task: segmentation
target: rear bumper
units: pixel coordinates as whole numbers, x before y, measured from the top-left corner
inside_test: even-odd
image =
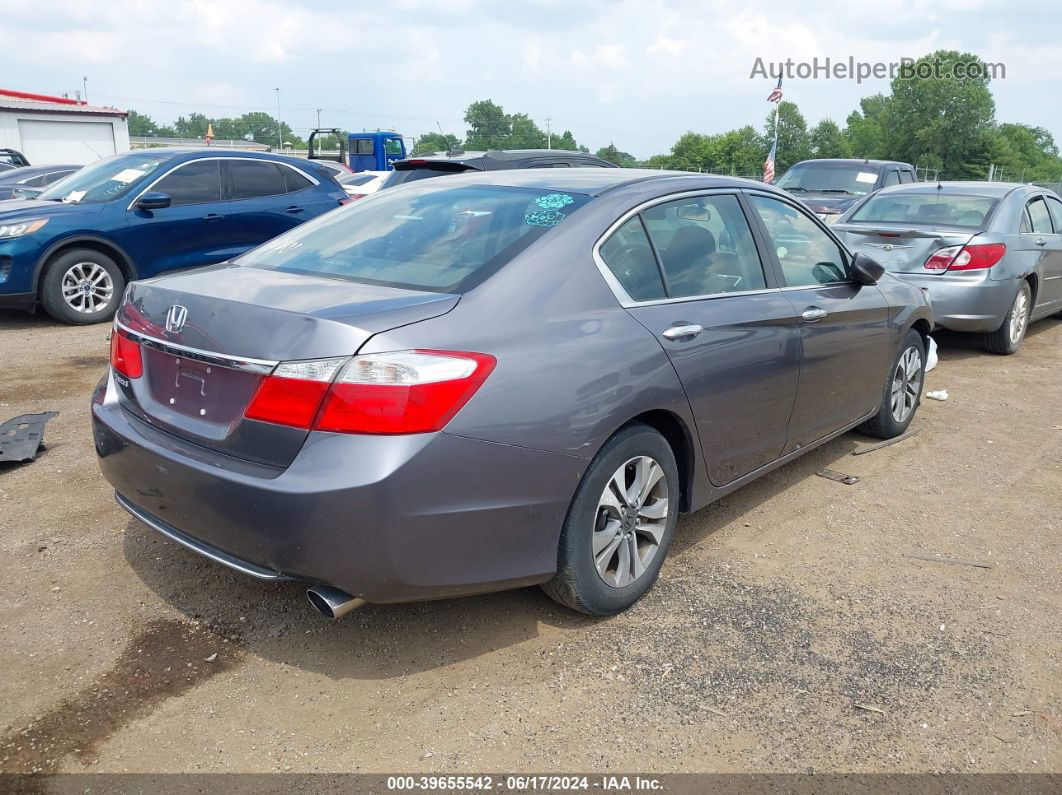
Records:
[[[979,271],[933,274],[892,272],[892,275],[912,285],[928,289],[932,304],[936,325],[951,330],[963,332],[992,332],[1000,327],[1015,298],[1020,280],[1014,279],[994,280],[990,278],[988,270]]]
[[[293,464],[280,471],[219,456],[136,420],[106,395],[109,378],[100,385],[92,405],[94,439],[101,469],[126,509],[170,538],[219,562],[263,579],[288,578],[332,585],[371,602],[393,602],[455,596],[544,582],[555,572],[560,528],[586,461],[576,458],[438,433],[391,437],[312,433]]]

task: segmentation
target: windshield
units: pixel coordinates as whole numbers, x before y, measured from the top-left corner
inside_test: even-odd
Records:
[[[798,194],[804,192],[825,192],[840,195],[865,195],[873,191],[879,175],[878,167],[867,164],[834,163],[813,162],[796,164],[776,183],[778,187]]]
[[[447,176],[473,169],[459,164],[446,164],[441,168],[427,167],[416,167],[391,170],[380,189],[388,188],[414,181],[430,178]]]
[[[983,196],[933,193],[894,193],[876,194],[854,213],[848,222],[863,223],[898,223],[929,226],[941,225],[965,228],[977,228],[981,227],[997,203],[993,198]]]
[[[147,176],[158,169],[172,155],[166,154],[150,154],[136,153],[109,157],[96,162],[55,183],[36,197],[42,200],[62,201],[77,204],[93,204],[106,202],[124,195]]]
[[[444,180],[382,193],[312,221],[245,254],[236,261],[244,266],[346,279],[359,282],[440,292],[462,292],[481,282],[591,199],[584,194],[492,186],[447,187]]]

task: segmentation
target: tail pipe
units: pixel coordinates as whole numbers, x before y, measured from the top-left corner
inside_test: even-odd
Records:
[[[337,619],[364,604],[364,600],[332,586],[318,585],[307,589],[307,597],[311,605],[322,614],[330,618]]]

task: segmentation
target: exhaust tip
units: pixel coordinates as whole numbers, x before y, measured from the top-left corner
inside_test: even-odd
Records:
[[[319,612],[329,618],[337,619],[366,603],[363,599],[355,597],[344,591],[330,586],[321,585],[309,588],[306,593],[310,604]]]

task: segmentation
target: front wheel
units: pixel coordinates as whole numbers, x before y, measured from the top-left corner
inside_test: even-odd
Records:
[[[906,432],[920,404],[926,364],[924,339],[916,330],[912,329],[907,332],[894,361],[884,387],[881,401],[877,415],[860,426],[859,430],[869,435],[884,439],[894,438]]]
[[[675,455],[665,437],[647,425],[635,424],[622,429],[608,441],[589,466],[577,490],[564,524],[559,544],[558,569],[553,579],[541,587],[551,598],[575,610],[594,616],[614,615],[630,607],[646,593],[656,579],[671,542],[679,511],[680,485]]]
[[[123,294],[125,282],[121,269],[113,259],[99,251],[85,248],[68,250],[59,254],[48,263],[41,283],[40,300],[45,310],[55,319],[69,324],[84,325],[108,321],[114,315]]]
[[[1031,312],[1032,296],[1031,288],[1027,282],[1023,282],[1000,328],[993,332],[985,335],[983,339],[984,347],[990,352],[1002,355],[1011,355],[1017,352],[1024,340]]]

